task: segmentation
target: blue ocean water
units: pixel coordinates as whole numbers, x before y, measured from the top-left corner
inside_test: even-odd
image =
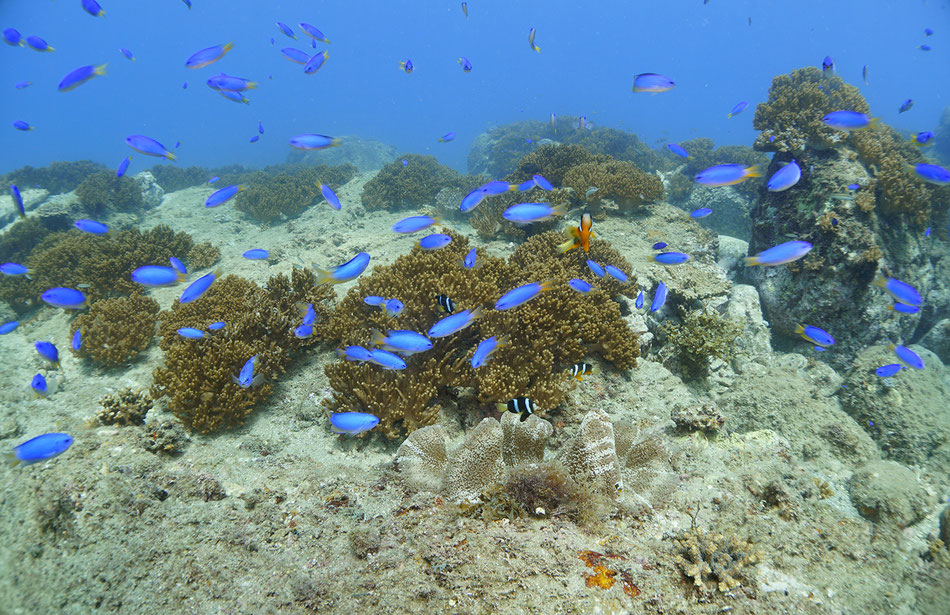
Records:
[[[900,130],[933,130],[950,98],[944,86],[950,76],[950,25],[947,2],[767,2],[753,1],[598,2],[589,5],[553,0],[538,2],[471,1],[466,18],[459,2],[257,2],[249,0],[193,0],[191,10],[182,1],[100,2],[107,14],[95,18],[82,10],[80,0],[14,1],[0,3],[0,26],[43,37],[56,52],[0,45],[0,78],[3,131],[0,170],[85,158],[113,166],[130,153],[123,141],[128,134],[147,134],[169,147],[180,140],[179,165],[215,166],[234,162],[254,166],[283,162],[288,152],[287,138],[299,133],[360,136],[390,142],[403,151],[435,154],[441,162],[463,170],[470,143],[486,127],[524,119],[585,115],[591,123],[635,132],[648,144],[707,136],[722,144],[751,144],[754,104],[765,100],[772,77],[832,56],[841,77],[860,88],[874,114]],[[312,23],[329,37],[329,60],[317,74],[308,75],[279,53],[284,46],[315,53],[298,22]],[[226,101],[204,83],[218,71],[247,78],[260,84],[248,94],[249,106]],[[678,84],[673,91],[657,96],[631,93],[633,75],[655,71],[669,76]],[[78,66],[108,63],[107,74],[68,92],[57,92],[59,80]],[[194,51],[233,40],[234,49],[217,63],[194,71],[183,64]],[[726,114],[739,100],[752,103],[742,115],[726,120]],[[289,24],[298,35],[293,41],[276,29],[277,20]],[[155,162],[136,155],[130,171],[136,173]],[[29,122],[36,130],[21,133],[10,126],[15,119]],[[897,109],[907,97],[916,101],[912,111],[899,115]],[[541,53],[531,51],[527,38],[533,26]],[[456,60],[464,55],[474,68],[465,74]],[[400,60],[412,59],[412,75],[399,70]],[[437,142],[448,131],[458,135],[450,144]],[[132,50],[134,63],[119,53],[120,46]],[[13,83],[29,80],[33,86],[15,91]],[[862,67],[869,66],[869,86],[862,84]],[[260,120],[266,133],[252,144]]]

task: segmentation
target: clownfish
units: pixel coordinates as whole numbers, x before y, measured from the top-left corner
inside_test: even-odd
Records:
[[[595,236],[591,230],[592,224],[592,217],[588,212],[584,212],[579,226],[570,228],[569,232],[572,238],[568,241],[558,246],[559,252],[565,252],[578,247],[582,247],[585,252],[588,252],[590,247],[590,239]]]

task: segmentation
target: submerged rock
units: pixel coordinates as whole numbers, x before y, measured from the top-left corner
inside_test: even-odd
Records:
[[[143,171],[131,177],[137,182],[142,194],[143,208],[150,209],[161,204],[164,196],[164,191],[150,171]]]
[[[950,415],[947,411],[947,401],[950,397],[950,380],[944,367],[936,355],[916,345],[910,347],[921,356],[926,366],[923,370],[905,368],[890,378],[883,378],[875,374],[875,370],[882,365],[897,363],[897,356],[884,345],[868,347],[857,355],[840,395],[842,406],[877,443],[887,457],[909,464],[926,464],[928,459],[942,443],[950,441]]]
[[[856,470],[848,484],[848,488],[852,503],[862,516],[873,522],[893,525],[899,528],[910,526],[924,518],[931,504],[931,498],[915,473],[901,464],[891,461],[875,461],[861,467]]]

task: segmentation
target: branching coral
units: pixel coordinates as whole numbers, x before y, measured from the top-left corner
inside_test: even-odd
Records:
[[[355,176],[356,168],[348,164],[337,167],[328,167],[324,165],[299,169],[293,173],[284,172],[270,173],[265,170],[241,175],[233,178],[221,178],[229,183],[247,184],[247,189],[237,195],[235,207],[263,224],[269,224],[281,217],[294,218],[306,210],[320,193],[318,182],[326,184],[335,190]]]
[[[216,282],[199,300],[185,304],[176,303],[170,312],[163,312],[160,328],[161,346],[165,353],[164,364],[155,370],[152,397],[168,396],[168,409],[190,429],[204,433],[239,426],[258,403],[270,395],[273,386],[269,382],[286,369],[295,350],[312,345],[326,337],[332,290],[325,286],[315,286],[315,275],[309,270],[294,269],[290,279],[281,274],[271,278],[264,288],[237,276],[228,276]],[[300,319],[297,302],[313,304],[317,314],[314,337],[303,339],[296,338],[293,332]],[[254,373],[265,376],[265,383],[244,389],[231,380],[250,358],[258,355]],[[226,322],[225,328],[196,340],[182,338],[176,330],[185,326],[203,328],[215,321]]]
[[[210,267],[220,259],[220,249],[209,242],[202,242],[193,246],[188,252],[185,258],[188,267],[192,270],[197,270]]]
[[[91,174],[76,188],[75,193],[84,209],[89,215],[100,216],[108,210],[123,211],[134,211],[142,208],[143,202],[142,193],[138,183],[130,177],[117,177],[113,171],[102,171]]]
[[[682,532],[672,540],[679,552],[675,557],[675,561],[684,575],[692,580],[695,587],[702,592],[711,591],[728,592],[743,584],[751,582],[747,568],[757,563],[761,557],[751,543],[739,540],[733,536],[727,537],[717,533],[706,533],[699,527]]]
[[[852,136],[859,158],[876,180],[875,208],[884,214],[908,213],[916,226],[923,227],[931,224],[932,210],[945,211],[950,202],[950,190],[926,184],[915,175],[909,166],[926,161],[919,149],[903,138],[893,128],[882,126],[872,130],[856,132]]]
[[[171,256],[185,258],[195,245],[190,236],[183,232],[176,233],[168,226],[160,225],[142,233],[137,228],[96,236],[75,230],[53,233],[45,237],[22,262],[33,271],[32,280],[20,279],[13,284],[6,280],[0,280],[0,297],[8,301],[15,311],[22,312],[34,305],[37,297],[46,289],[59,286],[75,288],[81,286],[90,302],[113,295],[139,293],[143,288],[131,280],[131,272],[141,265],[167,265]]]
[[[617,202],[622,211],[630,210],[642,204],[662,199],[664,195],[663,184],[656,175],[644,172],[631,162],[612,160],[599,163],[587,163],[573,166],[564,174],[563,183],[573,189],[575,195],[583,195],[591,186],[599,189],[591,196],[597,200],[608,198]]]
[[[857,88],[846,83],[837,75],[826,76],[817,67],[805,67],[788,74],[774,77],[770,88],[768,101],[757,106],[753,122],[754,129],[761,131],[754,143],[754,149],[769,152],[789,152],[798,156],[808,148],[819,150],[830,148],[845,141],[849,133],[829,127],[821,121],[824,116],[832,111],[847,110],[868,113],[870,108]]]
[[[12,184],[22,187],[38,185],[46,189],[52,194],[58,194],[72,191],[85,179],[94,173],[108,170],[103,165],[87,160],[65,162],[59,161],[52,162],[48,167],[36,168],[28,165],[7,174],[2,182],[7,185]]]
[[[716,313],[698,310],[687,313],[679,324],[668,321],[660,326],[666,337],[666,344],[672,346],[674,356],[688,377],[692,378],[704,376],[713,357],[728,361],[733,355],[735,341],[742,332],[739,326]]]
[[[458,263],[468,251],[468,240],[455,234],[450,246],[430,253],[417,247],[390,266],[374,268],[341,302],[331,320],[332,341],[340,345],[368,344],[372,329],[408,329],[424,332],[442,316],[435,298],[439,293],[451,297],[459,309],[485,308],[485,316],[457,334],[435,340],[433,349],[409,358],[406,370],[386,371],[375,365],[342,361],[325,368],[336,395],[329,402],[329,410],[364,410],[379,415],[381,431],[390,439],[434,422],[440,401],[455,387],[474,387],[479,402],[497,402],[524,395],[530,397],[544,413],[561,404],[573,381],[566,368],[596,352],[622,370],[635,366],[638,349],[636,338],[621,317],[619,307],[604,290],[582,295],[566,285],[569,278],[583,276],[575,254],[559,254],[554,246],[563,239],[555,232],[536,237],[507,262],[480,253],[478,270],[465,269]],[[496,311],[490,308],[502,294],[520,284],[553,279],[555,288],[512,310]],[[500,348],[486,365],[474,370],[469,363],[475,345],[489,336],[507,336],[508,344]],[[367,294],[398,298],[406,307],[397,318],[362,303]],[[617,255],[616,263],[622,268],[627,264]]]
[[[70,334],[81,331],[82,344],[79,350],[72,351],[80,357],[87,357],[97,364],[108,367],[116,367],[124,364],[146,349],[154,334],[159,306],[155,300],[141,294],[135,294],[128,297],[104,299],[94,302],[88,312],[77,316],[71,323]]]
[[[519,161],[517,169],[513,176],[519,178],[529,178],[536,174],[542,175],[555,186],[560,186],[564,184],[564,176],[571,168],[582,164],[597,163],[604,163],[611,160],[610,156],[592,153],[580,145],[558,145],[552,144],[542,146],[533,152],[525,156]]]
[[[435,203],[435,196],[444,188],[460,188],[466,191],[471,190],[479,184],[479,179],[469,176],[464,176],[449,167],[440,164],[434,156],[406,154],[385,166],[370,180],[364,185],[361,197],[362,204],[369,210],[382,209],[392,210],[418,207]]]

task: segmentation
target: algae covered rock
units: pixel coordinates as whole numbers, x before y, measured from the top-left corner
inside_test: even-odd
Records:
[[[877,345],[863,350],[855,359],[840,396],[842,406],[875,441],[887,457],[908,464],[926,464],[928,459],[943,444],[950,441],[950,414],[947,410],[947,401],[950,397],[950,379],[945,368],[936,355],[917,345],[911,345],[911,349],[918,353],[926,364],[923,370],[904,368],[892,377],[882,378],[874,373],[879,366],[898,362],[896,355],[885,346]]]
[[[862,516],[871,521],[903,528],[918,522],[926,516],[932,503],[932,499],[914,472],[901,464],[891,461],[875,461],[856,469],[849,482],[848,489],[852,503]]]
[[[75,193],[86,212],[91,216],[100,216],[109,211],[136,211],[141,209],[144,202],[140,183],[131,177],[117,177],[114,171],[101,171],[90,175],[76,188]]]

